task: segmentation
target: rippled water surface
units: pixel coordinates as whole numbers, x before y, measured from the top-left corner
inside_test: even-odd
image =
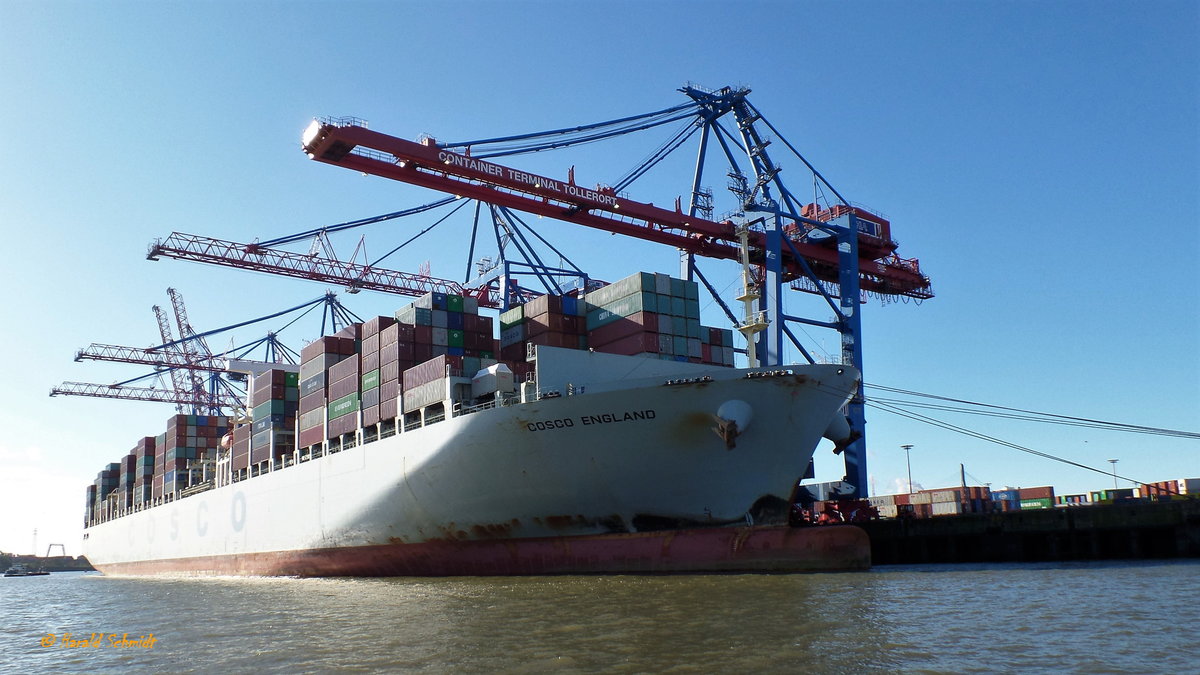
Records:
[[[1093,673],[1198,672],[1200,660],[1200,561],[1175,562],[883,567],[864,573],[801,575],[625,576],[411,579],[137,579],[74,573],[0,580],[0,672],[317,672],[326,671],[618,673],[808,672],[817,673],[910,672],[1060,672]],[[114,647],[110,634],[132,640],[153,634],[153,646]],[[93,646],[63,646],[94,637]]]

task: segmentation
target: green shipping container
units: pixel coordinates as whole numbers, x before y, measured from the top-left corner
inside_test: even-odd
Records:
[[[285,375],[285,383],[284,383],[286,387],[298,387],[299,383],[299,372],[286,372]]]
[[[642,292],[620,298],[589,312],[587,319],[587,330],[592,330],[617,320],[643,311],[653,313],[658,312],[658,296],[651,292]]]
[[[450,347],[464,347],[464,331],[460,330],[452,329],[447,331],[447,345]]]
[[[500,314],[499,318],[501,331],[503,331],[523,323],[524,319],[524,305],[519,305]]]
[[[339,399],[329,404],[328,409],[328,419],[331,420],[356,411],[359,409],[359,394],[353,393]]]
[[[375,369],[364,374],[361,379],[362,389],[364,391],[378,387],[380,382],[380,369]]]
[[[286,413],[286,401],[280,400],[269,400],[259,405],[254,407],[252,413],[252,420],[257,421],[273,415],[282,415]]]
[[[462,313],[464,309],[464,303],[462,295],[452,294],[447,294],[446,299],[446,311]]]
[[[1020,508],[1024,510],[1032,509],[1053,508],[1053,500],[1050,498],[1043,498],[1039,499],[1030,499],[1020,500]]]

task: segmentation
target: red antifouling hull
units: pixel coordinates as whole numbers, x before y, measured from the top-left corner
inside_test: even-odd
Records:
[[[529,539],[445,540],[408,544],[399,542],[380,545],[185,558],[96,565],[105,574],[151,575],[162,574],[266,576],[488,576],[624,573],[805,572],[868,570],[870,566],[870,547],[867,534],[857,527],[843,525],[806,528],[770,527],[707,528],[673,531]]]

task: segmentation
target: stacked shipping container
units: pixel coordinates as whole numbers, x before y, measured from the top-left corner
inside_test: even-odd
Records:
[[[733,364],[733,331],[701,326],[697,284],[661,274],[638,273],[586,295],[587,328],[588,344],[597,351],[625,355],[650,354],[666,359],[729,366]]]
[[[214,458],[224,435],[231,435],[232,472],[237,480],[277,459],[356,432],[446,398],[475,398],[470,377],[499,363],[495,358],[503,349],[509,363],[481,379],[474,389],[511,391],[513,379],[523,382],[534,367],[526,361],[526,344],[586,349],[590,343],[598,351],[621,354],[646,354],[674,360],[723,365],[733,365],[733,332],[700,326],[697,284],[661,275],[639,273],[587,295],[587,301],[571,296],[544,295],[501,315],[502,341],[495,340],[492,317],[479,315],[475,298],[431,292],[397,311],[394,317],[379,317],[318,339],[303,349],[299,374],[275,368],[255,378],[250,389],[251,423],[231,428],[228,418],[182,415],[169,418],[166,433],[145,439],[119,464],[110,465],[89,489],[89,517],[117,489],[125,506],[155,501],[189,486],[191,468],[202,460]]]
[[[379,393],[378,420],[393,420],[400,415],[401,373],[415,364],[414,355],[415,326],[397,321],[381,329],[379,333],[378,370],[378,389]],[[364,412],[364,425],[371,424],[371,417]]]
[[[362,373],[360,385],[361,397],[362,424],[364,428],[377,424],[381,417],[380,403],[382,399],[382,367],[381,362],[382,332],[397,324],[393,317],[380,316],[365,322],[362,329],[361,356],[361,367]],[[397,335],[397,330],[391,332]]]
[[[542,295],[523,305],[509,310],[501,315],[500,358],[505,361],[520,362],[526,360],[528,344],[574,349],[586,349],[588,345],[586,330],[586,304],[573,296]]]
[[[344,360],[353,359],[357,374],[357,346],[353,330],[344,330],[332,336],[324,336],[304,347],[301,353],[301,367],[299,376],[298,445],[303,448],[321,443],[327,436],[327,403],[329,399],[329,369]],[[340,384],[336,391],[343,391],[348,385]],[[357,398],[357,384],[355,380],[354,397]],[[341,407],[349,407],[343,401]]]
[[[189,486],[190,470],[192,463],[199,465],[201,460],[215,458],[221,439],[229,430],[229,418],[224,416],[185,415],[181,414],[168,418],[166,432],[155,445],[155,473],[152,479],[152,497],[156,499]]]
[[[270,369],[255,376],[252,380],[250,402],[252,417],[249,464],[255,464],[293,454],[296,448],[295,428],[299,404],[299,374],[282,369]]]

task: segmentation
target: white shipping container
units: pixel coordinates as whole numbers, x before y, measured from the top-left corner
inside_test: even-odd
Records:
[[[328,368],[346,358],[346,355],[332,354],[322,354],[301,365],[299,377],[300,380],[306,380],[327,370]]]
[[[318,408],[299,414],[299,428],[303,431],[319,426],[324,423],[326,413],[325,406],[319,406]]]
[[[1177,487],[1180,494],[1195,494],[1200,493],[1200,478],[1182,478],[1177,480]]]
[[[931,504],[931,494],[926,492],[918,492],[912,494],[910,497],[910,504]]]
[[[961,491],[957,490],[942,490],[930,493],[931,503],[957,502],[961,502]]]
[[[404,391],[403,398],[403,412],[407,413],[447,399],[447,391],[448,381],[445,377]]]
[[[931,512],[933,516],[954,515],[962,513],[962,504],[959,502],[934,502],[931,506]]]
[[[880,495],[878,496],[868,497],[867,501],[873,506],[877,507],[890,506],[895,506],[895,499],[896,495]]]
[[[435,327],[432,330],[432,336],[431,341],[432,345],[444,347],[448,345],[448,330],[444,327]]]
[[[496,364],[479,371],[473,377],[471,383],[471,398],[479,398],[497,392],[512,393],[515,389],[514,375],[506,364]]]
[[[898,508],[894,503],[892,504],[875,505],[880,517],[885,518],[896,518],[898,514]]]

